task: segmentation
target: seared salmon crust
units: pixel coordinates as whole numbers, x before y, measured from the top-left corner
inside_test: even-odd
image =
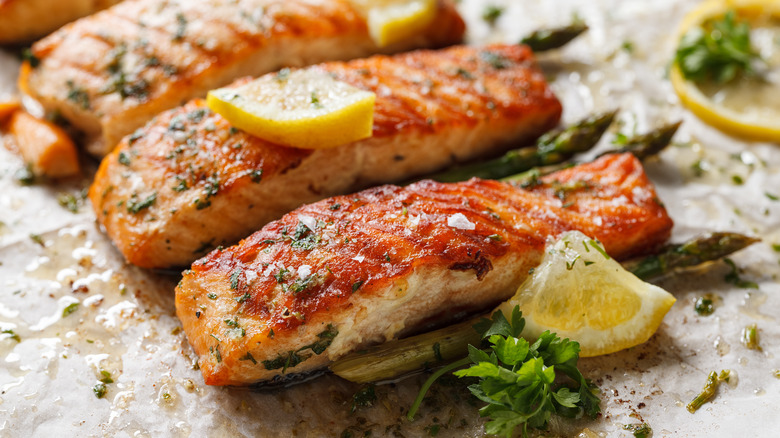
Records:
[[[314,370],[362,346],[385,341],[415,330],[433,318],[488,308],[513,295],[531,268],[540,262],[546,241],[572,229],[600,240],[612,257],[623,258],[656,248],[669,238],[672,223],[638,161],[630,154],[604,156],[593,162],[551,174],[525,190],[502,182],[476,179],[452,184],[423,181],[404,188],[388,185],[349,195],[330,198],[295,210],[232,247],[216,250],[192,265],[176,288],[176,312],[197,355],[207,385],[245,385],[282,375]]]
[[[144,267],[185,266],[217,245],[232,244],[297,207],[333,195],[348,193],[378,184],[399,181],[439,170],[452,164],[522,146],[556,125],[561,115],[561,105],[550,90],[529,48],[517,45],[495,45],[483,47],[458,46],[437,51],[420,51],[392,56],[379,56],[347,62],[333,62],[315,66],[354,86],[376,93],[373,133],[371,138],[323,150],[303,150],[276,145],[235,129],[222,117],[210,111],[202,100],[195,100],[180,108],[163,113],[145,127],[124,139],[118,148],[103,160],[89,194],[99,222],[129,262]]]
[[[103,156],[112,150],[121,139],[159,113],[247,75],[256,76],[287,66],[303,66],[325,61],[351,59],[379,53],[394,53],[419,48],[436,48],[461,42],[465,26],[450,0],[439,0],[435,19],[427,28],[403,41],[384,47],[378,47],[369,36],[366,21],[348,0],[134,0],[123,2],[111,8],[68,25],[34,45],[31,50],[38,61],[36,68],[24,65],[20,79],[21,88],[40,102],[46,110],[60,114],[87,136],[87,149],[94,155]]]
[[[30,41],[36,39],[54,31],[61,26],[69,22],[93,13],[117,3],[122,0],[0,0],[0,44],[16,43]]]

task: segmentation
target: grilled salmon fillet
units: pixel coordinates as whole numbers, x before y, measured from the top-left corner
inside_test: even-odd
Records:
[[[384,186],[303,206],[231,247],[216,250],[193,264],[176,288],[176,312],[197,355],[207,385],[244,385],[289,373],[312,371],[362,346],[389,340],[414,330],[438,317],[489,308],[513,295],[530,270],[541,261],[546,240],[575,229],[600,240],[612,257],[623,258],[658,247],[669,237],[672,223],[637,159],[629,154],[603,156],[595,161],[549,175],[527,189],[496,181],[474,179],[461,183],[420,182],[406,187]]]
[[[47,34],[72,21],[99,11],[119,2],[119,0],[0,0],[0,44],[16,43],[34,40]]]
[[[396,44],[380,48],[370,38],[365,20],[348,0],[171,0],[134,0],[121,3],[114,7],[73,23],[35,44],[32,49],[38,68],[22,67],[21,88],[41,102],[46,110],[59,113],[86,134],[88,152],[101,157],[115,147],[119,140],[159,113],[246,75],[256,76],[287,66],[301,66],[331,60],[345,60],[377,53],[391,53],[422,47],[438,47],[460,42],[466,26],[449,0],[439,0],[435,20],[422,32]]]
[[[217,245],[231,244],[304,203],[382,183],[393,182],[440,169],[452,163],[499,152],[540,135],[557,124],[562,109],[537,67],[531,49],[516,45],[494,45],[480,48],[461,46],[435,51],[422,51],[314,66],[356,87],[376,92],[373,137],[330,149],[304,150],[276,145],[232,128],[224,118],[210,111],[200,99],[163,114],[121,142],[117,149],[103,160],[89,194],[99,222],[129,262],[144,267],[185,266]]]

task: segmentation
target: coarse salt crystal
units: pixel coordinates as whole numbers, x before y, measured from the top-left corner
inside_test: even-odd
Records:
[[[302,223],[311,230],[315,232],[316,224],[316,219],[313,217],[305,215],[298,215],[298,219],[300,223]]]
[[[273,273],[276,269],[276,264],[274,263],[272,263],[266,267],[262,274],[265,277],[267,277]]]
[[[358,255],[352,258],[352,259],[357,261],[359,262],[363,262],[365,258],[363,255]]]
[[[246,270],[245,273],[247,283],[250,283],[255,280],[258,276],[257,272],[252,270]]]
[[[460,213],[456,213],[448,217],[447,224],[451,227],[458,229],[467,230],[474,230],[476,227],[476,225],[468,220],[468,219],[464,214]]]
[[[311,266],[307,265],[301,265],[297,270],[299,276],[302,277],[306,277],[310,275],[311,273]]]

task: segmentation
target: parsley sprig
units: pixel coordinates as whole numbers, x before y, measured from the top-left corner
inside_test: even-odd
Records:
[[[683,36],[677,50],[675,60],[685,78],[689,80],[698,81],[713,80],[719,83],[727,83],[742,73],[753,73],[753,63],[760,60],[760,55],[751,47],[750,28],[746,22],[737,22],[734,11],[729,11],[721,20],[710,20],[704,23],[702,27],[693,28]]]
[[[491,419],[486,424],[486,433],[510,437],[516,428],[521,426],[523,436],[527,436],[529,427],[544,429],[553,414],[573,418],[585,415],[595,417],[600,411],[597,389],[576,367],[580,352],[579,344],[546,331],[532,344],[520,337],[526,323],[518,306],[512,310],[511,320],[507,320],[501,311],[494,312],[491,319],[484,318],[474,327],[481,335],[486,348],[482,349],[469,345],[469,356],[440,369],[426,381],[408,414],[409,421],[413,419],[426,393],[435,380],[443,374],[470,364],[470,367],[453,372],[455,376],[479,378],[478,382],[468,388],[474,396],[487,404],[480,409],[480,415]]]

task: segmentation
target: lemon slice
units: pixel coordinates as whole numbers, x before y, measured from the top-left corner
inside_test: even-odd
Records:
[[[224,117],[234,126],[256,136],[278,144],[307,149],[330,148],[370,137],[372,133],[375,94],[336,80],[328,73],[315,68],[292,71],[285,69],[276,74],[265,75],[241,86],[217,89],[208,92],[207,103],[210,108]]]
[[[542,262],[521,286],[513,297],[499,307],[505,315],[511,314],[513,307],[519,306],[526,321],[524,336],[537,337],[547,329],[561,337],[580,342],[581,356],[586,357],[611,353],[643,343],[655,333],[665,315],[674,303],[676,299],[663,289],[640,280],[607,255],[601,244],[578,232],[570,232],[548,247]]]
[[[734,11],[738,19],[748,21],[753,28],[750,39],[760,44],[758,48],[769,69],[759,78],[743,76],[724,84],[712,82],[693,82],[685,79],[677,63],[673,64],[670,74],[670,80],[681,101],[696,115],[707,123],[731,135],[748,140],[780,142],[780,68],[780,47],[774,42],[780,39],[780,0],[710,0],[704,2],[684,19],[680,27],[681,36],[710,20],[723,18],[728,11]]]
[[[435,17],[437,7],[436,0],[352,0],[353,5],[366,17],[370,35],[378,46],[383,47],[404,40],[417,34],[430,24]]]

